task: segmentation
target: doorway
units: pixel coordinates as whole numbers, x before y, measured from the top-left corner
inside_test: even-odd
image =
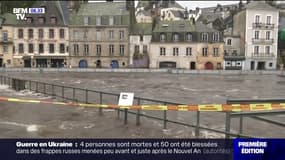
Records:
[[[190,64],[190,68],[191,70],[195,70],[196,68],[196,63],[195,62],[191,62]]]
[[[214,68],[213,63],[209,62],[208,61],[205,65],[205,69],[208,70],[213,70]]]
[[[24,67],[26,67],[30,68],[31,66],[31,59],[25,59],[24,62]]]
[[[265,62],[258,62],[257,65],[257,70],[265,70]]]
[[[3,65],[3,60],[4,59],[0,58],[0,67],[4,66]]]
[[[79,64],[79,68],[88,68],[88,64],[86,60],[80,60]]]

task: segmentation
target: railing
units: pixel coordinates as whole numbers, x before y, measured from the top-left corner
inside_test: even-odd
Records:
[[[268,118],[260,117],[261,116],[283,115],[285,114],[285,111],[283,110],[281,111],[270,111],[250,112],[241,112],[237,113],[233,112],[227,112],[226,115],[226,132],[230,131],[231,127],[231,119],[234,118],[239,118],[239,129],[238,134],[244,134],[243,131],[244,122],[243,118],[245,117],[249,117],[254,119],[257,120],[281,127],[284,127],[285,129],[285,123],[282,121],[280,121]],[[285,101],[285,99],[262,99],[258,100],[227,100],[227,104],[243,104],[254,103],[256,104],[261,103],[284,103]],[[230,138],[229,134],[228,136],[227,134],[226,138]]]
[[[260,53],[252,53],[252,57],[255,58],[273,58],[276,56],[272,53],[262,53],[258,52]]]
[[[234,58],[241,59],[245,59],[245,55],[238,54],[234,53],[228,53],[228,52],[224,54],[224,57],[225,59],[229,58],[227,59]]]
[[[274,24],[262,23],[254,23],[252,24],[253,28],[267,29],[273,29],[275,25]]]
[[[47,95],[51,96],[56,99],[60,101],[66,101],[79,102],[88,104],[92,103],[107,104],[116,104],[118,100],[120,95],[118,94],[100,91],[87,89],[88,88],[79,88],[62,85],[48,83],[36,81],[25,79],[21,79],[10,77],[4,75],[0,75],[0,84],[8,85],[14,89],[15,81],[20,81],[23,83],[16,83],[19,84],[24,84],[26,89]],[[195,115],[196,123],[188,123],[169,119],[167,116],[175,111],[161,111],[155,115],[151,115],[146,113],[141,113],[141,110],[134,111],[133,109],[132,111],[125,109],[117,109],[117,117],[120,118],[122,111],[124,115],[124,124],[128,124],[128,114],[135,115],[136,125],[141,125],[141,117],[157,120],[163,122],[163,128],[166,129],[168,124],[171,123],[195,129],[195,137],[200,137],[200,131],[203,130],[223,134],[228,138],[231,137],[241,137],[250,138],[256,136],[247,135],[243,134],[241,128],[239,133],[232,133],[230,130],[231,124],[230,126],[231,118],[238,115],[236,114],[238,113],[226,112],[225,125],[225,131],[211,128],[209,127],[205,127],[200,124],[201,120],[200,112],[198,110]],[[180,103],[157,100],[139,97],[134,97],[134,104],[140,105],[149,104],[172,105],[179,105]],[[103,108],[99,108],[99,115],[103,116]],[[229,103],[233,103],[230,100]]]
[[[13,41],[13,39],[11,38],[0,38],[0,44],[7,43],[12,43]]]
[[[260,38],[258,39],[252,38],[252,42],[255,44],[273,44],[274,43],[274,39],[270,39]]]

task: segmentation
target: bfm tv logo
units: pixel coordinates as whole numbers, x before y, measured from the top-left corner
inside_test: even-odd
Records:
[[[18,21],[19,20],[26,20],[26,16],[24,15],[29,14],[44,14],[45,12],[45,8],[13,8],[13,14],[15,14]]]

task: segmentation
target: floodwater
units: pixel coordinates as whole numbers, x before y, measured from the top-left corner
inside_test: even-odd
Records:
[[[226,76],[216,75],[166,74],[168,73],[4,73],[10,76],[56,84],[116,93],[125,92],[134,92],[134,96],[187,104],[193,104],[226,103],[226,99],[243,99],[278,98],[285,99],[285,77],[274,75],[230,75]],[[22,104],[9,102],[0,102],[0,137],[51,137],[82,138],[87,137],[122,138],[126,137],[133,138],[158,138],[162,137],[179,138],[190,138],[194,136],[194,129],[182,126],[172,124],[168,124],[167,129],[163,129],[163,122],[144,118],[141,119],[142,126],[135,126],[135,116],[130,116],[128,120],[128,124],[124,125],[123,118],[117,119],[117,111],[109,110],[105,110],[103,116],[99,116],[97,109],[91,108],[80,108],[64,106],[60,106],[31,104]],[[285,132],[284,128],[249,118],[244,118],[244,134],[265,137],[275,137],[284,138]],[[201,115],[200,125],[216,129],[224,130],[225,122],[225,114],[214,112],[203,112]],[[50,100],[52,97],[26,90],[19,92],[13,91],[4,86],[0,87],[0,96],[40,99],[45,99]],[[196,124],[196,113],[192,112],[176,112],[172,111],[168,113],[168,119],[191,124]],[[220,138],[224,135],[201,130],[201,137],[214,138]],[[102,98],[104,103],[113,104],[117,103],[116,98],[106,96]],[[88,97],[89,102],[98,102],[98,95],[89,92]],[[232,119],[232,132],[237,132],[238,128],[238,118]],[[148,111],[143,113],[162,117],[163,113],[159,111]],[[284,123],[285,119],[284,114],[279,116],[269,117]],[[84,99],[84,92],[75,94],[79,101]],[[72,90],[67,90],[63,95],[72,97]],[[56,93],[60,94],[60,88],[55,88]],[[47,92],[51,89],[46,87]]]

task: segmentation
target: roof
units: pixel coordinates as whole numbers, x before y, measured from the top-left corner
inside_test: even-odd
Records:
[[[68,8],[69,6],[68,1],[58,1],[58,5],[60,6],[58,6],[63,19],[64,24],[69,25],[69,21],[70,13]]]
[[[218,32],[218,31],[205,25],[206,24],[199,23],[201,22],[196,22],[195,25],[196,31],[199,32]]]
[[[41,25],[48,26],[60,26],[65,25],[64,20],[63,22],[63,17],[60,10],[60,5],[58,1],[37,1],[30,7],[32,8],[36,8],[45,7],[45,14],[26,14],[26,17],[30,17],[33,18],[33,22],[31,23],[27,21],[17,20],[16,19],[16,15],[10,14],[6,14],[6,19],[4,23],[6,24],[26,26],[43,26]],[[39,17],[44,17],[45,19],[45,23],[43,24],[41,24],[38,20]],[[56,24],[51,23],[50,18],[52,17],[56,17]]]
[[[126,15],[129,13],[126,9],[126,5],[125,2],[98,2],[96,3],[89,3],[81,4],[81,5],[77,13],[75,14],[80,15],[115,15]]]
[[[187,20],[181,20],[177,21],[159,21],[155,28],[153,32],[191,32],[195,31],[195,25],[192,24],[191,21]]]
[[[15,15],[10,13],[6,13],[1,15],[0,16],[1,18],[3,23],[0,25],[4,24],[7,25],[13,25],[17,23],[19,21],[17,20]]]
[[[152,24],[150,23],[136,23],[138,24],[134,24],[133,28],[134,29],[130,31],[130,34],[133,35],[151,35],[152,33]]]
[[[141,0],[140,0],[137,5],[136,8],[145,7],[149,6],[149,1]]]
[[[277,11],[277,9],[264,2],[260,1],[253,1],[251,2],[245,6],[246,9],[261,10],[272,10]]]
[[[84,17],[89,17],[89,25],[96,25],[96,16],[101,16],[101,24],[104,25],[108,25],[109,23],[109,16],[114,16],[114,25],[129,25],[129,11],[126,10],[126,7],[125,2],[99,2],[95,3],[86,3],[81,5],[78,11],[71,14],[70,19],[70,25],[84,25]]]
[[[176,17],[183,17],[184,15],[185,14],[181,11],[173,10],[169,11],[173,13],[172,14]]]
[[[143,10],[139,10],[141,11],[138,11],[136,15],[137,15],[141,13],[146,16],[151,16],[151,15],[150,11]]]

